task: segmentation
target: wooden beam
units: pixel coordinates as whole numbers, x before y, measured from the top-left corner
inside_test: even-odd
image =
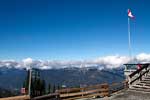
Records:
[[[21,96],[17,96],[4,98],[0,98],[0,100],[30,100],[30,97],[28,95],[25,95]]]

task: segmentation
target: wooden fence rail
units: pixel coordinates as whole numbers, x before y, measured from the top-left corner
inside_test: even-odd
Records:
[[[25,95],[21,96],[17,96],[4,98],[0,98],[0,100],[30,100],[30,97],[28,95]]]
[[[79,88],[70,88],[66,89],[56,90],[56,92],[60,94],[60,98],[64,100],[73,100],[79,98],[91,97],[96,96],[104,97],[105,96],[109,96],[109,85],[107,84],[99,84],[97,85],[91,86]]]
[[[61,100],[60,97],[61,96],[57,93],[53,93],[51,94],[45,95],[32,98],[31,100]]]
[[[113,84],[109,85],[109,93],[111,94],[118,91],[123,89],[128,88],[128,81],[126,79],[125,81],[116,83],[111,83]]]
[[[103,84],[93,85],[85,87],[77,88],[69,88],[57,90],[56,89],[56,93],[46,95],[35,97],[30,99],[30,97],[28,96],[20,96],[5,98],[0,99],[1,100],[73,100],[83,98],[99,97],[111,96],[109,95],[120,90],[128,87],[127,84],[128,86],[127,82],[128,83],[127,81],[122,81],[124,82],[114,83],[110,85],[106,84],[107,83]]]
[[[134,83],[140,79],[142,79],[143,76],[147,74],[150,70],[150,68],[148,68],[150,64],[141,64],[143,65],[142,68],[138,69],[132,73],[128,76],[129,86],[130,86]]]

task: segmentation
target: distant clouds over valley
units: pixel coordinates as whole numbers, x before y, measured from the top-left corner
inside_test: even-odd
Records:
[[[60,68],[75,67],[81,68],[86,67],[95,67],[101,70],[101,69],[108,68],[116,68],[121,67],[124,65],[122,64],[128,63],[130,62],[130,58],[126,56],[114,55],[110,56],[100,57],[96,59],[87,60],[77,61],[63,61],[57,60],[59,61],[55,60],[56,61],[48,60],[35,60],[31,58],[27,58],[22,60],[23,61],[7,60],[1,60],[0,63],[0,67],[16,68],[20,69],[25,68],[29,68],[30,66],[34,68],[45,69],[50,69],[54,68],[56,69]],[[135,63],[149,63],[150,61],[150,54],[142,53],[139,54],[132,58],[132,61]]]

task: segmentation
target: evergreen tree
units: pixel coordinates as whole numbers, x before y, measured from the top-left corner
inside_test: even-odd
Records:
[[[61,89],[61,87],[58,83],[57,88],[57,90]]]
[[[32,77],[31,81],[32,79],[31,84],[31,97],[35,97],[38,96],[46,94],[45,93],[45,86],[46,88],[45,80],[41,80],[39,76],[39,74],[35,74],[35,75],[36,76]],[[28,93],[29,77],[29,73],[30,74],[28,70],[27,75],[27,77],[24,82],[23,85],[24,88],[26,88],[26,93]]]
[[[45,88],[46,84],[45,85],[45,80],[43,80],[41,81],[42,85],[41,83],[41,89],[42,93],[40,94],[44,95],[46,90]]]
[[[51,90],[51,84],[49,82],[48,87],[48,93],[49,93],[53,92]]]
[[[56,88],[54,84],[53,89],[53,93],[55,93]]]

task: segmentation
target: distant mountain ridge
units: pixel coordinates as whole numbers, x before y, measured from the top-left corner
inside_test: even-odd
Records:
[[[1,88],[0,89],[0,98],[5,97],[13,96],[16,95],[12,92],[8,90]]]
[[[69,68],[60,70],[54,69],[47,71],[48,70],[43,71],[42,75],[43,73],[44,75],[42,76],[46,76],[42,78],[44,78],[44,79],[49,81],[53,83],[54,85],[54,83],[58,84],[61,83],[61,85],[64,84],[67,86],[79,86],[80,84],[84,84],[88,85],[93,84],[106,83],[119,82],[123,80],[124,80],[123,69],[118,70],[118,69],[109,70],[111,69],[106,70],[108,69],[103,70],[99,70],[95,68],[87,69],[89,70],[79,68],[73,69],[67,69]],[[56,78],[53,78],[54,77]]]
[[[65,85],[69,87],[79,86],[80,85],[84,84],[88,85],[92,84],[107,83],[117,82],[121,81],[125,79],[123,71],[123,68],[111,69],[106,69],[100,70],[95,67],[80,68],[74,67],[67,68],[51,69],[40,70],[41,76],[41,78],[45,80],[47,85],[49,83],[51,83],[53,85]],[[19,91],[23,84],[23,80],[24,81],[27,74],[27,71],[23,69],[11,68],[4,67],[0,67],[0,87],[3,87],[4,89],[13,90],[17,90]]]

